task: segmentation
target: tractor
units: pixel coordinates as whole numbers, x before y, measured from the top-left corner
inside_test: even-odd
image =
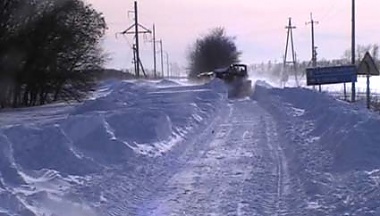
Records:
[[[210,77],[211,79],[216,78],[223,80],[227,85],[228,87],[228,97],[231,98],[238,98],[245,97],[250,95],[252,91],[252,83],[249,79],[248,81],[247,65],[243,64],[233,64],[228,67],[224,68],[220,68],[216,69],[211,72],[207,72],[199,74],[198,77],[202,78],[206,77]]]

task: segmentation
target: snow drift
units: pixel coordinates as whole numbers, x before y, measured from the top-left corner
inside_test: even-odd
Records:
[[[66,211],[65,215],[84,215],[94,215],[86,204],[69,195],[70,188],[84,184],[88,178],[116,166],[133,166],[129,161],[144,157],[160,157],[181,143],[186,136],[204,124],[218,112],[220,105],[224,103],[224,96],[220,93],[223,88],[221,83],[212,83],[201,86],[183,86],[175,82],[167,80],[156,82],[139,81],[135,82],[109,81],[103,83],[93,98],[69,109],[58,106],[52,113],[59,113],[59,117],[45,116],[35,108],[25,109],[18,114],[17,112],[3,113],[8,122],[0,128],[0,214],[11,215],[63,215],[63,210],[57,206],[65,206]],[[26,116],[34,116],[33,122],[24,120]]]
[[[380,136],[375,133],[380,126],[380,119],[378,115],[369,111],[341,101],[339,101],[326,94],[321,94],[308,89],[294,88],[286,88],[282,89],[270,88],[264,85],[256,85],[254,98],[275,112],[276,116],[282,120],[286,117],[297,117],[296,121],[287,120],[288,126],[292,123],[292,128],[303,127],[303,133],[298,135],[310,141],[308,145],[315,146],[319,146],[330,154],[331,158],[325,162],[328,166],[326,171],[332,171],[341,172],[353,170],[371,170],[380,166],[380,159],[378,156],[380,152],[380,147],[378,144],[380,140]]]
[[[302,207],[307,215],[378,215],[380,211],[379,193],[376,188],[379,183],[380,174],[379,170],[380,164],[380,135],[377,131],[380,126],[380,118],[377,114],[360,107],[337,100],[328,95],[301,88],[286,88],[282,89],[272,88],[261,82],[256,85],[252,98],[256,100],[272,114],[278,122],[278,126],[284,138],[283,148],[290,163],[290,171],[295,181],[302,182],[302,190],[310,205]]]

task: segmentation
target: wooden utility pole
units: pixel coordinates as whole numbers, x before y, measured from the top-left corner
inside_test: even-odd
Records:
[[[354,65],[355,65],[355,0],[352,0],[352,40],[351,53],[352,51],[351,58],[351,64]],[[352,82],[352,96],[351,98],[352,102],[355,102],[356,98],[356,91],[355,82]]]
[[[312,50],[311,48],[312,56],[312,67],[316,67],[317,65],[317,47],[315,45],[314,28],[314,24],[319,24],[319,22],[318,21],[314,21],[312,13],[310,15],[310,21],[307,23],[305,24],[311,24],[311,29],[312,45]],[[321,85],[319,85],[319,92],[321,92]]]
[[[169,56],[167,52],[165,52],[166,56],[167,71],[167,77],[170,77],[170,73],[169,62]]]
[[[153,50],[154,66],[154,78],[157,78],[157,72],[156,57],[156,35],[155,30],[155,26],[153,23]]]
[[[134,2],[135,20],[135,25],[134,23],[135,29],[135,36],[136,54],[137,63],[136,70],[136,75],[138,79],[139,77],[140,72],[140,68],[139,61],[140,63],[139,46],[139,38],[138,25],[139,27],[138,20],[138,12],[137,1]]]
[[[161,67],[162,77],[164,77],[164,70],[163,55],[163,49],[162,40],[163,39],[159,40],[160,46],[160,52],[161,56],[160,54],[161,58]]]
[[[317,63],[317,56],[315,42],[314,25],[315,24],[319,24],[319,22],[318,21],[314,21],[313,18],[312,12],[310,15],[311,20],[306,24],[311,24],[311,29],[312,45],[312,50],[311,48],[312,54],[312,66],[315,67],[316,67]]]
[[[293,36],[292,30],[296,28],[295,26],[292,26],[291,18],[289,18],[289,22],[288,26],[284,27],[287,29],[287,37],[285,50],[284,61],[284,72],[287,72],[285,71],[286,69],[288,64],[292,64],[294,71],[295,79],[297,87],[299,85],[298,80],[296,68],[296,54],[294,49],[294,45]],[[287,61],[287,57],[289,46],[289,42],[291,45],[292,59],[291,61]]]
[[[142,66],[142,63],[140,58],[139,41],[139,34],[142,34],[151,33],[151,31],[138,23],[138,12],[137,1],[135,1],[134,4],[134,9],[135,19],[134,24],[119,34],[133,34],[135,38],[135,44],[133,45],[134,59],[135,74],[138,79],[140,76],[140,66]],[[147,76],[143,68],[144,67],[141,67],[145,77],[147,77]],[[139,27],[143,29],[142,31],[139,31]]]
[[[137,71],[137,69],[138,61],[136,57],[136,46],[134,43],[132,48],[133,50],[133,59],[134,69],[136,73]],[[137,74],[136,75],[137,77]]]

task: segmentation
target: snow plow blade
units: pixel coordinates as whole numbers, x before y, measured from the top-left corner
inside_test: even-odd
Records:
[[[198,78],[207,80],[218,79],[223,80],[228,87],[228,98],[240,98],[250,96],[252,93],[252,82],[248,78],[247,65],[243,64],[233,64],[228,67],[214,69],[212,72],[205,72],[198,74]]]
[[[228,94],[228,98],[232,99],[235,98],[242,98],[250,96],[252,93],[252,82],[249,80],[240,80],[229,84]]]

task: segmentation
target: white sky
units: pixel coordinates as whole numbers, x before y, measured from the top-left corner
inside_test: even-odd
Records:
[[[218,26],[225,27],[228,35],[235,36],[238,49],[243,52],[242,61],[247,64],[265,62],[269,60],[275,61],[281,61],[284,53],[286,38],[286,26],[288,22],[288,17],[292,17],[293,23],[297,28],[293,32],[298,59],[309,60],[311,51],[311,41],[310,26],[305,24],[310,18],[310,12],[313,12],[314,19],[320,23],[315,26],[316,45],[318,49],[318,58],[338,58],[342,56],[344,51],[351,47],[351,0],[268,0],[264,1],[252,0],[138,0],[139,20],[142,25],[149,28],[155,23],[156,25],[157,39],[163,39],[164,48],[169,54],[171,62],[176,62],[182,66],[187,66],[186,55],[188,49],[197,38],[207,33],[211,29]],[[124,38],[119,35],[116,39],[115,34],[128,28],[133,22],[133,14],[127,15],[128,10],[133,11],[133,0],[85,0],[104,13],[109,28],[103,46],[113,59],[108,62],[108,67],[121,68],[132,68],[132,51],[130,47],[133,42],[133,37]],[[380,43],[380,0],[356,0],[357,38],[357,44]],[[141,57],[145,68],[153,68],[153,57],[152,44],[144,40],[141,34]]]

